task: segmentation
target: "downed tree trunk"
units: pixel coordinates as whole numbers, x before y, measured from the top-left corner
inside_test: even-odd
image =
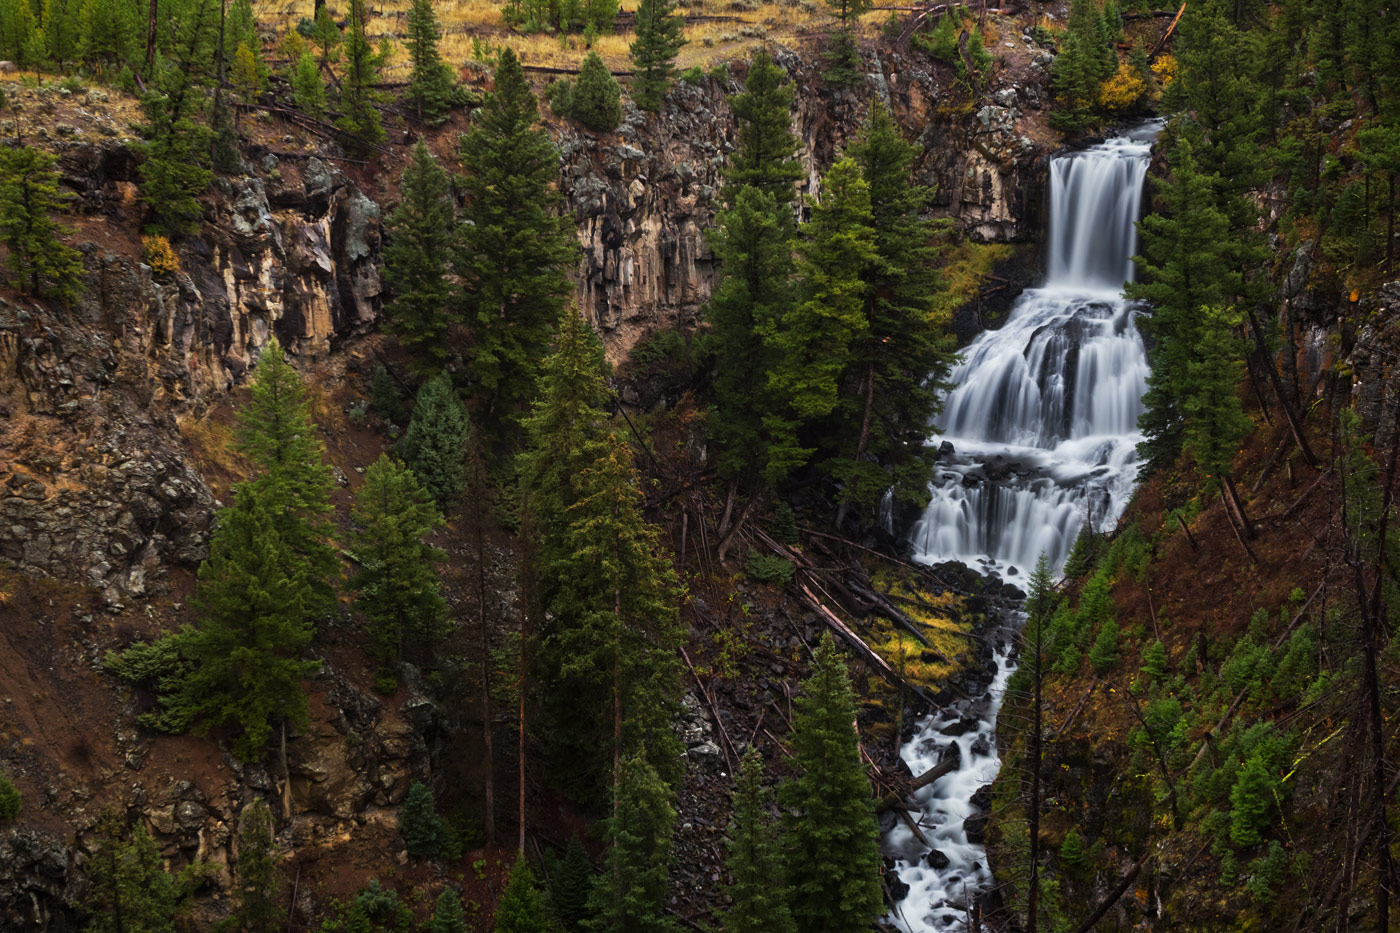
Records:
[[[960,763],[960,758],[950,756],[912,781],[907,790],[900,792],[893,792],[882,797],[875,805],[875,812],[880,813],[898,805],[909,795],[957,769]]]
[[[827,607],[819,601],[806,584],[798,583],[797,588],[805,603],[832,629],[885,678],[894,685],[908,690],[922,699],[932,707],[938,708],[923,688],[907,681],[891,668],[889,664],[881,657]]]

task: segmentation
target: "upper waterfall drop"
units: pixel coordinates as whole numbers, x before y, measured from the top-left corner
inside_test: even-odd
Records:
[[[1027,571],[1044,551],[1058,571],[1086,520],[1106,528],[1116,521],[1130,495],[1136,468],[1137,421],[1149,371],[1145,347],[1135,325],[1136,309],[1120,295],[1124,281],[1130,281],[1145,176],[1159,124],[1153,121],[1092,148],[1056,158],[1050,165],[1050,211],[1046,277],[1042,287],[1024,292],[1001,329],[983,333],[966,348],[930,444],[951,443],[954,452],[939,461],[929,506],[912,533],[915,557],[925,562],[953,559]]]

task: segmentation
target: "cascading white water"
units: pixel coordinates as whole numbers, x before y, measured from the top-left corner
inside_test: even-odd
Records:
[[[1085,151],[1054,159],[1050,168],[1050,224],[1046,281],[1019,298],[1002,329],[981,334],[965,351],[931,442],[942,450],[928,508],[912,534],[915,557],[926,564],[955,559],[985,570],[1015,575],[1031,568],[1044,552],[1057,574],[1086,521],[1104,529],[1116,523],[1132,491],[1136,470],[1137,421],[1149,371],[1144,344],[1135,324],[1136,309],[1120,295],[1123,282],[1131,279],[1136,227],[1151,145],[1161,125],[1154,120]],[[1000,770],[995,731],[1002,694],[1015,665],[1005,644],[995,652],[996,670],[986,693],[938,712],[926,719],[900,753],[914,776],[954,754],[958,769],[915,793],[923,842],[901,821],[885,834],[883,846],[909,890],[888,921],[908,933],[964,929],[973,901],[991,886],[992,877],[976,827],[985,815],[972,799]]]

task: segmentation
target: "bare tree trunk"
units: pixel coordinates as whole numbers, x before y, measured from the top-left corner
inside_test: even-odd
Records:
[[[293,801],[290,786],[290,776],[287,752],[286,721],[284,719],[281,724],[280,758],[283,774],[283,783],[281,796],[284,820],[290,820],[292,816]]]
[[[1248,311],[1249,322],[1259,356],[1277,397],[1290,430],[1308,466],[1315,469],[1320,465],[1320,461],[1308,443],[1298,414],[1294,408],[1280,377],[1272,355],[1269,353],[1261,325],[1252,306]]]

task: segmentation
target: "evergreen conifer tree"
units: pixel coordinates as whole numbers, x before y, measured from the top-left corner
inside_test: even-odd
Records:
[[[376,105],[380,96],[374,87],[379,81],[383,58],[370,44],[366,31],[367,11],[366,0],[349,0],[349,14],[344,42],[345,68],[340,87],[339,108],[340,116],[335,125],[342,131],[347,149],[353,153],[365,154],[371,151],[386,137]]]
[[[744,91],[730,99],[738,126],[738,144],[727,173],[727,179],[732,186],[750,185],[773,196],[780,205],[787,205],[796,198],[795,182],[804,175],[801,166],[792,156],[799,143],[791,130],[791,110],[793,99],[793,89],[784,71],[765,50],[759,50],[751,61]]]
[[[414,781],[404,799],[399,813],[400,831],[410,856],[422,858],[435,858],[439,853],[443,828],[441,819],[437,814],[432,790],[420,781]]]
[[[142,824],[138,823],[128,834],[121,818],[109,809],[98,824],[96,836],[97,848],[89,864],[88,875],[92,885],[85,906],[89,913],[86,930],[96,933],[172,933],[174,915],[179,897],[179,890],[174,878],[165,872],[160,852]]]
[[[871,0],[827,0],[827,6],[838,18],[838,27],[831,37],[831,47],[825,55],[829,65],[823,75],[827,83],[834,87],[842,88],[851,87],[860,80],[860,60],[854,37],[852,26],[871,6]]]
[[[948,225],[923,218],[934,192],[910,182],[916,148],[904,140],[887,108],[876,101],[858,141],[849,149],[869,187],[875,258],[864,270],[863,312],[867,323],[853,347],[849,373],[844,386],[826,468],[841,484],[841,519],[850,505],[873,509],[886,490],[893,488],[896,498],[922,506],[933,470],[934,451],[922,441],[937,412],[955,354],[945,321],[935,317],[934,304],[943,283],[935,265],[939,250],[934,240]]]
[[[350,551],[361,568],[348,581],[357,594],[355,606],[365,616],[383,662],[397,661],[403,657],[405,641],[411,637],[420,638],[430,651],[446,627],[446,603],[441,594],[441,584],[435,565],[446,559],[446,553],[423,540],[434,528],[443,524],[442,516],[411,470],[383,455],[365,471],[365,482],[358,492],[352,514],[357,527],[349,539]]]
[[[341,48],[345,41],[341,29],[327,5],[323,5],[316,9],[311,37],[320,50],[320,64],[324,67],[340,62]]]
[[[30,147],[0,148],[0,239],[7,248],[6,264],[12,275],[12,285],[30,295],[72,300],[80,290],[83,269],[79,253],[58,239],[70,231],[54,221],[51,214],[65,206],[58,188],[60,177],[55,156]]]
[[[453,290],[446,277],[451,258],[454,212],[448,176],[422,141],[415,145],[410,162],[402,174],[400,203],[389,216],[387,242],[384,248],[384,276],[391,295],[384,308],[388,329],[397,334],[407,349],[414,353],[419,368],[439,368],[448,356],[449,300]]]
[[[710,246],[720,263],[721,277],[704,312],[710,327],[704,347],[713,356],[712,378],[714,405],[707,424],[719,450],[714,462],[722,478],[732,481],[762,473],[769,458],[769,420],[782,418],[774,411],[766,392],[772,360],[759,335],[783,319],[792,306],[794,266],[790,241],[791,214],[769,194],[750,186],[740,187],[731,207],[719,214],[708,234]]]
[[[321,78],[319,67],[309,49],[302,52],[296,60],[290,80],[294,104],[309,116],[319,119],[325,116],[327,105],[324,85]]]
[[[592,892],[589,904],[591,915],[584,928],[595,933],[669,933],[677,928],[664,912],[675,818],[672,791],[641,755],[623,760],[616,778],[613,815],[608,824],[609,847],[604,870]]]
[[[588,915],[588,899],[595,882],[595,871],[576,832],[571,837],[562,860],[551,874],[551,893],[550,900],[555,914],[568,933],[579,933]]]
[[[517,856],[511,872],[508,884],[497,907],[495,917],[495,933],[551,933],[556,927],[552,922],[546,902],[537,885],[533,874],[523,856]]]
[[[798,776],[782,786],[778,796],[788,812],[785,824],[785,862],[791,890],[791,911],[802,933],[850,933],[866,929],[879,914],[883,903],[879,879],[880,857],[869,781],[859,751],[855,728],[855,697],[845,668],[830,634],[824,635],[817,649],[812,673],[803,683],[803,695],[796,699],[791,745]]]
[[[333,481],[328,467],[323,462],[324,446],[317,437],[304,385],[298,373],[285,361],[280,344],[273,338],[262,350],[250,385],[251,395],[248,404],[237,413],[237,449],[259,467],[262,473],[254,481],[274,514],[280,539],[298,565],[287,574],[297,577],[309,588],[311,601],[305,607],[313,618],[335,603],[333,580],[340,565],[334,549],[326,542],[331,533],[329,492]]]
[[[432,126],[444,122],[451,107],[461,102],[463,98],[452,70],[443,62],[437,48],[441,33],[431,0],[413,0],[407,16],[408,34],[406,41],[409,49],[411,64],[409,84],[405,91],[405,101],[412,106],[420,119]]]
[[[229,925],[241,933],[269,933],[278,928],[283,912],[279,902],[280,876],[277,870],[273,817],[266,801],[259,799],[244,807],[239,824],[237,859],[235,865],[237,873],[237,905]]]
[[[470,933],[458,891],[451,888],[445,888],[439,896],[434,909],[433,915],[427,926],[427,933]]]
[[[205,191],[213,177],[210,165],[210,129],[195,118],[201,115],[204,95],[194,84],[194,77],[182,63],[173,62],[158,53],[154,63],[154,73],[149,90],[140,97],[147,124],[142,128],[146,141],[140,146],[145,159],[138,168],[141,195],[156,225],[173,235],[197,230],[202,211],[196,197]]]
[[[546,352],[551,331],[571,290],[565,272],[578,256],[571,219],[552,213],[561,199],[555,187],[558,173],[558,154],[546,132],[538,124],[538,108],[515,53],[509,47],[501,53],[494,86],[460,145],[467,198],[454,266],[461,280],[461,311],[475,341],[470,360],[473,385],[485,424],[494,428],[515,413],[529,395],[537,365]]]
[[[683,33],[684,19],[676,14],[672,0],[639,0],[636,11],[635,39],[629,48],[634,75],[632,93],[637,105],[645,110],[655,112],[660,110],[674,74],[676,54],[686,42]]]
[[[781,414],[775,413],[767,422],[774,440],[765,469],[765,479],[775,484],[805,463],[815,448],[804,445],[799,429],[829,415],[837,405],[839,384],[851,363],[853,344],[863,337],[869,325],[864,312],[865,286],[861,276],[877,259],[869,189],[855,161],[849,157],[835,163],[824,178],[822,202],[813,205],[811,221],[802,228],[807,237],[799,244],[799,272],[804,284],[805,299],[789,308],[781,321],[766,322],[761,332],[766,346],[775,357],[768,381],[774,408],[787,413],[782,425],[777,424]]]
[[[22,806],[22,795],[6,774],[0,773],[0,820],[12,820],[19,816]]]
[[[371,408],[382,418],[397,425],[404,421],[404,410],[393,379],[384,365],[378,364],[372,374],[368,400]]]
[[[280,533],[283,502],[264,482],[247,482],[238,487],[234,505],[221,511],[192,603],[199,613],[199,623],[177,635],[180,653],[191,665],[173,705],[176,718],[172,724],[193,723],[202,731],[228,726],[234,733],[234,754],[243,761],[259,761],[275,724],[305,726],[308,706],[300,681],[320,668],[320,661],[300,659],[314,632],[309,607],[320,604],[305,567]]]
[[[423,384],[418,393],[411,419],[398,449],[404,460],[443,510],[452,506],[465,487],[466,469],[464,458],[465,445],[472,427],[462,403],[447,373],[441,373]]]
[[[724,918],[724,933],[797,933],[787,902],[787,893],[782,883],[782,863],[771,815],[771,792],[764,786],[762,761],[757,749],[752,746],[745,753],[732,798],[733,823],[726,866],[732,880],[728,890],[732,904]]]
[[[599,132],[610,132],[616,129],[621,119],[620,87],[596,51],[590,50],[581,65],[578,78],[573,87],[570,110],[570,115],[587,128]]]

